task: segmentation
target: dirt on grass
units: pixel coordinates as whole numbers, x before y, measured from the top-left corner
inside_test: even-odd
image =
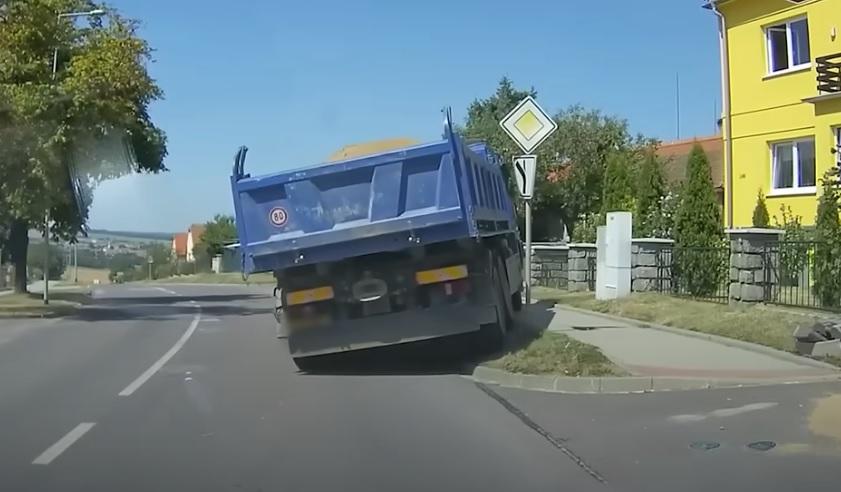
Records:
[[[505,370],[509,372],[525,374],[554,374],[573,377],[584,376],[604,376],[617,375],[622,372],[605,356],[594,346],[580,342],[562,334],[545,331],[540,333],[523,347],[509,352],[497,359],[485,362],[486,366]]]
[[[715,303],[697,301],[654,293],[634,294],[628,298],[610,301],[597,301],[592,293],[571,293],[552,289],[536,288],[535,298],[554,301],[560,304],[652,323],[695,331],[763,345],[789,352],[795,351],[793,332],[798,326],[814,324],[818,317],[779,310],[738,307]]]

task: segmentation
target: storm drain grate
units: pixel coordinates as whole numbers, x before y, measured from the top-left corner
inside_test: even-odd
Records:
[[[767,451],[772,449],[776,447],[776,443],[772,441],[757,441],[748,444],[747,447],[754,450],[761,451]]]
[[[720,443],[713,441],[695,441],[690,443],[689,447],[693,449],[705,451],[711,450],[720,447]]]

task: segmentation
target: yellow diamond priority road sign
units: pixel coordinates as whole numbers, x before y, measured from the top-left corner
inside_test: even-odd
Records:
[[[506,132],[520,147],[527,155],[535,149],[550,135],[557,129],[557,125],[535,101],[530,95],[524,99],[507,115],[500,121],[500,125]]]

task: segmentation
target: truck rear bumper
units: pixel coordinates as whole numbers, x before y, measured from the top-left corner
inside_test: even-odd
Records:
[[[301,357],[321,355],[413,342],[479,331],[481,324],[492,323],[497,319],[494,306],[463,304],[422,309],[336,322],[328,326],[314,328],[293,333],[288,338],[290,352],[293,357]]]

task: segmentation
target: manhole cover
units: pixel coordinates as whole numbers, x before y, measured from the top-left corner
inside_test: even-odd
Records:
[[[760,451],[767,451],[776,447],[776,443],[772,441],[759,441],[753,442],[748,444],[747,446],[752,449]]]
[[[720,443],[712,441],[695,441],[690,444],[690,448],[700,450],[705,450],[703,451],[714,449],[720,447]]]

